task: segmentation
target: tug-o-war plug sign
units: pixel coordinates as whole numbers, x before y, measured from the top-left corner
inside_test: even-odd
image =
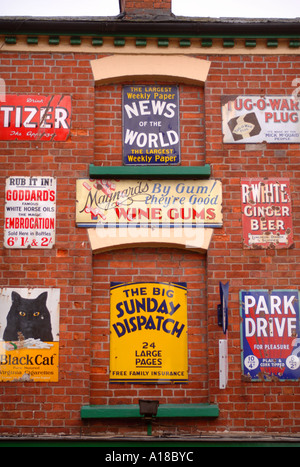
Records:
[[[270,96],[254,96],[228,95],[221,98],[222,112],[222,120],[223,142],[232,144],[257,143],[299,143],[300,139],[300,103],[298,99],[293,96],[282,96],[278,95]]]

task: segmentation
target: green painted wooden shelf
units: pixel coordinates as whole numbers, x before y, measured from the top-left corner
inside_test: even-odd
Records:
[[[219,410],[218,405],[208,404],[161,404],[158,408],[156,418],[168,418],[191,417],[197,418],[204,417],[216,418],[219,414]],[[95,405],[83,406],[81,409],[81,419],[122,418],[138,418],[143,417],[140,413],[139,404],[130,405],[124,404],[122,405]]]
[[[102,178],[123,179],[130,179],[134,178],[143,179],[205,179],[210,177],[211,173],[211,169],[209,164],[202,166],[145,166],[95,166],[94,164],[90,164],[89,171],[89,177],[92,179]]]

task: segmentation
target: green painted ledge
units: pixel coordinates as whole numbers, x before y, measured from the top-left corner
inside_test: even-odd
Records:
[[[58,437],[49,438],[41,436],[28,438],[24,437],[0,437],[0,447],[85,447],[97,447],[106,448],[103,452],[103,461],[108,453],[107,448],[115,449],[118,448],[135,448],[135,452],[141,452],[141,460],[145,453],[145,448],[157,448],[152,450],[159,458],[159,452],[164,448],[171,448],[170,451],[178,451],[179,448],[226,447],[300,447],[299,437],[294,438],[274,436],[256,436],[253,438],[249,433],[249,436],[238,435],[234,437],[230,434],[227,436],[217,432],[215,436],[205,436],[205,434],[192,438],[188,434],[186,437],[178,438],[144,437],[138,438],[128,437],[121,438],[81,437]],[[196,462],[196,456],[194,458]]]
[[[161,404],[158,408],[156,418],[168,418],[191,417],[197,418],[202,417],[216,418],[219,414],[219,410],[218,405],[208,404]],[[137,404],[129,405],[125,404],[123,405],[95,405],[83,406],[81,409],[81,418],[84,419],[120,418],[144,418],[140,413],[139,405]]]
[[[90,164],[89,169],[89,177],[92,179],[102,178],[123,179],[130,179],[134,178],[143,179],[205,179],[210,177],[211,173],[211,169],[209,164],[202,166],[123,166],[95,166],[94,164]]]

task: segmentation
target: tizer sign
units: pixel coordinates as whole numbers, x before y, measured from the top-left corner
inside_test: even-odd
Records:
[[[65,141],[69,135],[71,122],[71,97],[59,95],[48,96],[34,95],[6,95],[4,102],[0,103],[0,140],[14,140],[25,141],[35,140],[50,141]]]
[[[146,283],[111,283],[111,290],[110,353],[110,377],[111,381],[176,382],[188,381],[187,351],[187,292],[185,283],[158,283],[154,282]]]
[[[299,295],[298,290],[274,290],[270,293],[265,290],[240,291],[241,311],[241,334],[243,350],[242,357],[243,374],[250,380],[267,380],[276,379],[283,380],[300,378],[300,346],[299,323]]]

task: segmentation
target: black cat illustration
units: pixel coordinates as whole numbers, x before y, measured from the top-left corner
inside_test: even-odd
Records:
[[[44,292],[34,299],[26,299],[20,296],[17,292],[13,291],[11,296],[12,300],[12,304],[9,312],[7,316],[7,325],[3,335],[3,341],[17,341],[21,335],[26,339],[30,338],[37,339],[46,342],[52,342],[53,339],[50,314],[46,305],[48,294],[48,292]]]

